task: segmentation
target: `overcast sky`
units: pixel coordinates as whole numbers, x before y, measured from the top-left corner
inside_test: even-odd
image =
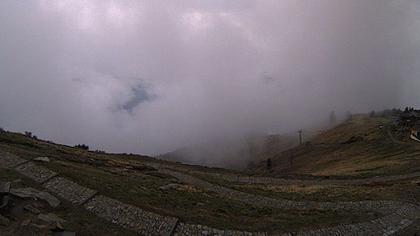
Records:
[[[71,145],[85,143],[96,149],[118,152],[134,152],[146,154],[157,154],[205,140],[239,137],[253,133],[276,133],[289,132],[318,123],[327,118],[330,110],[360,112],[407,105],[420,105],[420,1],[350,0],[169,0],[165,1],[113,0],[0,0],[0,126],[13,131],[29,130],[42,138]]]

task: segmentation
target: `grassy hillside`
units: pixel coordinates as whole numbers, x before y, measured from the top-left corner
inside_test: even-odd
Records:
[[[220,175],[242,176],[287,173],[318,175],[335,175],[341,178],[358,177],[377,175],[390,175],[398,173],[407,173],[420,170],[420,145],[408,140],[394,124],[392,117],[370,117],[360,115],[319,135],[306,144],[284,151],[280,150],[278,140],[273,136],[264,141],[254,153],[261,158],[271,157],[273,161],[273,170],[267,173],[264,161],[256,169],[245,172],[226,169],[189,165],[156,159],[148,156],[123,154],[112,154],[90,151],[34,139],[18,133],[6,132],[0,133],[0,157],[7,152],[28,160],[43,156],[49,157],[50,163],[37,162],[37,164],[59,173],[64,177],[81,185],[96,190],[100,194],[160,215],[178,217],[182,223],[203,224],[222,229],[230,229],[256,231],[285,232],[298,231],[310,228],[320,228],[335,225],[339,223],[351,223],[364,221],[380,216],[361,210],[348,212],[339,210],[333,211],[314,209],[300,209],[288,210],[260,205],[258,201],[246,202],[226,197],[214,191],[177,179],[172,175],[160,170],[161,166],[222,186],[256,196],[263,196],[275,199],[287,199],[301,201],[324,201],[401,200],[418,202],[420,198],[420,177],[399,180],[383,183],[354,186],[328,185],[315,183],[311,185],[293,184],[282,185],[272,184],[253,184],[230,182],[218,177]],[[64,227],[81,235],[129,235],[133,232],[124,230],[97,217],[64,201],[60,208],[52,212],[68,220]],[[43,187],[12,170],[0,169],[0,181],[12,181],[15,187]],[[292,165],[285,170],[281,164],[289,160],[291,153],[293,156]],[[163,191],[160,187],[176,183],[176,188]],[[315,181],[319,178],[309,177]],[[290,176],[295,179],[300,176]]]
[[[272,158],[273,167],[272,174],[286,173],[293,174],[327,175],[346,176],[363,176],[386,175],[401,173],[407,173],[420,170],[420,144],[408,139],[408,132],[401,132],[395,121],[396,117],[392,116],[370,117],[366,115],[355,115],[352,119],[348,120],[337,126],[318,135],[304,145],[288,150]],[[257,169],[261,172],[266,172],[266,163],[261,161]]]
[[[51,161],[47,163],[38,163],[67,178],[87,187],[98,190],[98,194],[102,194],[143,209],[165,215],[177,217],[184,222],[191,223],[204,223],[213,227],[256,231],[260,230],[284,232],[298,230],[306,226],[309,221],[311,225],[328,226],[336,222],[349,221],[358,221],[358,215],[350,215],[344,212],[306,211],[295,211],[291,212],[264,207],[255,207],[244,203],[223,198],[215,193],[178,182],[174,177],[160,173],[154,168],[144,165],[144,163],[163,163],[192,169],[202,171],[234,173],[228,170],[183,165],[159,160],[146,156],[136,155],[99,153],[33,139],[21,134],[8,132],[0,134],[0,151],[8,152],[28,160],[46,155]],[[96,235],[108,230],[116,231],[113,226],[101,228],[103,220],[87,214],[75,212],[69,207],[65,206],[54,212],[62,217],[71,220],[64,226],[68,229],[78,232],[84,231],[84,235]],[[26,178],[14,172],[0,169],[0,181],[14,181]],[[180,184],[175,190],[163,191],[159,188],[171,183],[176,183]],[[41,187],[28,180],[27,186]],[[86,218],[78,218],[78,214],[86,215]],[[88,224],[93,226],[86,228]]]

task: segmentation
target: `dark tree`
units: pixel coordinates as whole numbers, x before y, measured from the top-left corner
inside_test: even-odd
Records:
[[[348,120],[352,120],[353,115],[352,114],[350,111],[347,111],[346,114],[346,119]]]
[[[268,158],[266,162],[267,166],[267,170],[271,170],[272,168],[272,163],[271,158]]]
[[[337,120],[336,116],[335,111],[332,111],[330,114],[330,125],[335,125]]]
[[[85,150],[89,150],[89,146],[88,146],[84,144],[79,144],[74,146],[76,147],[74,148],[77,148]]]

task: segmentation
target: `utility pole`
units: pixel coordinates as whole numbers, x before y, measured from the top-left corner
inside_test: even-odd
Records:
[[[298,131],[299,135],[299,144],[302,145],[303,140],[302,135],[303,131],[301,130]]]

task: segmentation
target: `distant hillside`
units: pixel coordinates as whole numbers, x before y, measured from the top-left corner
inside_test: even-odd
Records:
[[[367,115],[357,115],[339,125],[316,136],[307,143],[303,145],[282,152],[272,157],[272,169],[271,174],[300,174],[323,175],[358,175],[362,176],[368,173],[371,175],[377,174],[404,173],[417,170],[420,170],[420,144],[408,139],[409,133],[406,127],[397,126],[399,116],[390,114],[385,116],[377,116],[371,117]],[[267,172],[267,166],[266,161],[261,161],[255,169],[261,172]]]
[[[269,135],[249,138],[245,141],[230,142],[222,143],[210,143],[179,149],[169,153],[159,156],[160,159],[185,163],[190,164],[239,169],[243,169],[249,166],[252,166],[261,161],[275,156],[283,151],[291,148],[297,146],[298,142],[298,137],[289,135]]]
[[[377,235],[383,232],[382,222],[391,222],[388,228],[404,235],[418,235],[420,218],[416,207],[406,202],[420,202],[420,172],[411,173],[420,167],[418,144],[402,138],[405,131],[394,125],[392,118],[359,116],[314,138],[312,144],[300,146],[285,151],[281,150],[294,142],[287,143],[281,136],[272,136],[250,139],[247,146],[249,156],[273,158],[274,172],[266,172],[262,161],[256,170],[263,174],[280,173],[282,166],[276,161],[292,150],[296,157],[290,170],[299,173],[337,173],[349,174],[356,173],[376,175],[383,172],[383,178],[358,179],[345,176],[335,176],[326,181],[323,176],[287,176],[275,179],[250,171],[237,171],[176,163],[140,155],[126,154],[110,154],[100,151],[89,151],[85,144],[72,147],[39,140],[29,133],[0,132],[0,186],[2,207],[0,213],[0,235],[55,235],[59,229],[63,235],[111,235],[145,235],[145,229],[148,235],[169,235],[171,231],[178,235],[215,235],[225,231],[230,235],[247,235],[254,231],[258,235],[311,235],[323,230],[331,235],[341,234],[344,225],[350,225],[351,231],[364,224],[369,235]],[[234,153],[237,147],[225,144],[231,148],[224,151]],[[392,177],[397,171],[410,173]],[[402,228],[400,222],[413,222],[405,225],[406,229]]]

